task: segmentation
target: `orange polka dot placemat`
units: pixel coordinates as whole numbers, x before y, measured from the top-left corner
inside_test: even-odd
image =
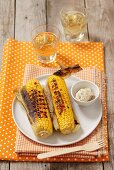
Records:
[[[24,156],[26,155],[20,155],[15,153],[16,132],[16,128],[17,129],[12,117],[12,102],[14,97],[13,92],[13,88],[14,90],[17,86],[21,86],[23,81],[24,72],[26,64],[41,65],[34,54],[33,49],[31,42],[19,42],[15,40],[11,39],[6,42],[8,43],[4,45],[4,46],[2,62],[2,71],[0,85],[1,83],[0,90],[0,159],[3,160],[27,161],[41,161],[31,154],[31,155]],[[69,65],[73,65],[79,63],[83,68],[88,67],[96,66],[99,70],[104,71],[104,59],[103,44],[100,42],[86,42],[82,43],[60,43],[57,58],[58,61],[67,66]],[[52,162],[50,161],[59,162],[68,161],[72,162],[79,161],[85,162],[83,161],[93,161],[91,162],[98,161],[107,161],[109,160],[107,143],[105,150],[106,153],[101,155],[103,156],[92,159],[93,157],[89,157],[87,156],[86,158],[82,156],[82,158],[68,157],[64,158],[60,157],[56,158],[51,158],[44,161],[47,162]],[[106,138],[106,142],[107,140],[107,126],[106,103],[106,90],[103,91],[104,96],[103,100],[105,104],[103,109],[104,119],[103,123],[104,135]],[[51,67],[57,67],[57,63],[52,63],[47,66]]]

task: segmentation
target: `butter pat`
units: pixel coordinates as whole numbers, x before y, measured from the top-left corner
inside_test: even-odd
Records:
[[[81,89],[77,92],[75,97],[76,99],[77,100],[83,102],[87,102],[91,100],[92,100],[92,99],[94,95],[91,89],[89,88],[85,88]]]

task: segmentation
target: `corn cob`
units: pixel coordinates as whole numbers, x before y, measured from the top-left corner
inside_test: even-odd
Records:
[[[31,79],[33,80],[29,80],[25,86],[21,89],[20,93],[22,97],[22,102],[25,107],[27,110],[27,115],[28,117],[34,132],[37,137],[40,137],[45,138],[49,136],[53,133],[53,128],[49,111],[47,103],[45,96],[45,95],[41,86],[37,79]]]
[[[50,76],[49,76],[48,80],[48,84],[51,94],[52,100],[54,107],[55,113],[54,118],[54,120],[56,116],[56,121],[55,120],[52,122],[56,122],[57,121],[56,126],[58,122],[58,125],[55,129],[59,129],[63,134],[69,134],[73,132],[79,128],[80,126],[78,121],[74,115],[74,113],[71,104],[68,92],[64,79],[58,76],[54,75]]]

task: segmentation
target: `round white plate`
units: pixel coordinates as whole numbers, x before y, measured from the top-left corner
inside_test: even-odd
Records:
[[[13,115],[14,120],[17,126],[22,133],[29,138],[34,141],[45,145],[56,146],[60,146],[72,144],[76,142],[80,141],[85,138],[96,128],[100,121],[102,116],[102,106],[100,102],[101,101],[98,101],[95,103],[89,106],[84,107],[82,106],[78,106],[75,102],[71,96],[70,91],[71,87],[76,81],[80,81],[79,79],[74,76],[71,76],[65,80],[66,82],[67,87],[69,91],[69,93],[71,100],[73,109],[75,113],[78,118],[81,125],[81,128],[75,133],[74,133],[67,135],[63,135],[59,132],[55,132],[49,137],[45,139],[38,138],[35,136],[28,119],[26,113],[25,109],[23,107],[20,102],[19,102],[15,97],[12,105]],[[47,79],[49,75],[45,75],[38,77],[39,82],[40,80],[41,85],[43,85],[45,86]]]

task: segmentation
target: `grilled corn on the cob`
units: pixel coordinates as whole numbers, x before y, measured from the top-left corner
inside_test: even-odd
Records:
[[[51,93],[53,105],[54,105],[55,114],[54,116],[54,120],[53,122],[56,122],[57,121],[55,129],[59,129],[63,134],[68,134],[73,132],[79,128],[80,126],[80,125],[78,121],[74,115],[74,113],[71,104],[68,92],[64,79],[58,76],[54,75],[50,76],[49,75],[48,81],[48,85]],[[55,117],[56,117],[56,121],[55,121]]]
[[[38,80],[36,79],[31,79],[33,80],[29,80],[26,84],[20,91],[21,96],[23,101],[22,102],[25,107],[27,110],[27,115],[28,117],[34,132],[37,137],[40,137],[45,138],[49,136],[53,133],[53,128],[51,119],[47,103],[43,89],[40,84]]]

